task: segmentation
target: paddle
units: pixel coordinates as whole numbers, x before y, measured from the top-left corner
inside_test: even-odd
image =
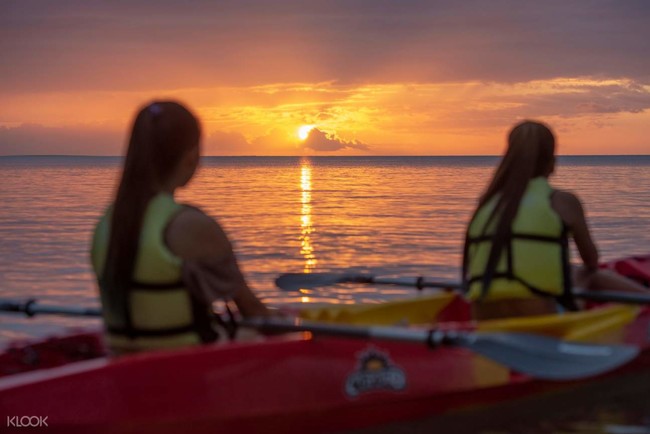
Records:
[[[63,315],[74,316],[97,317],[101,316],[101,312],[99,308],[73,307],[68,307],[36,304],[36,300],[31,299],[25,302],[18,302],[14,301],[0,300],[0,311],[10,312],[23,313],[30,317],[34,316],[36,314],[44,314]]]
[[[423,277],[409,278],[385,278],[364,274],[340,273],[288,273],[278,277],[275,283],[281,289],[289,291],[297,291],[301,289],[309,289],[343,283],[358,283],[384,285],[414,286],[419,289],[428,288],[437,288],[458,290],[462,288],[461,284],[457,282],[429,280]],[[650,304],[650,295],[615,291],[595,291],[579,290],[574,292],[574,296],[577,298],[601,302],[613,302],[633,304]]]
[[[526,333],[498,332],[474,332],[413,329],[394,327],[374,326],[366,327],[309,322],[302,320],[288,320],[257,318],[243,321],[243,325],[252,327],[260,331],[275,332],[306,331],[314,334],[355,338],[420,343],[435,347],[440,345],[465,348],[519,372],[538,378],[548,380],[567,380],[578,379],[601,374],[619,367],[636,357],[639,351],[636,347],[625,345],[602,345],[567,342],[548,337]]]
[[[387,285],[414,286],[420,289],[429,287],[434,288],[441,288],[460,289],[462,284],[455,282],[426,280],[422,277],[410,278],[384,278],[366,274],[340,273],[287,273],[279,276],[275,282],[278,287],[284,290],[295,291],[302,289],[309,289],[343,283],[357,283]]]
[[[263,332],[285,332],[306,331],[318,335],[338,336],[351,338],[385,340],[401,342],[421,343],[436,347],[440,345],[465,348],[519,372],[542,379],[551,380],[571,380],[597,375],[619,367],[636,357],[639,351],[636,347],[625,345],[601,345],[566,342],[548,337],[522,333],[449,331],[372,326],[366,327],[308,322],[299,319],[291,320],[272,318],[243,319],[241,325],[254,328]],[[36,304],[35,299],[24,303],[0,301],[0,311],[24,313],[30,316],[41,313],[89,316],[100,316],[100,310],[91,308],[50,306]]]

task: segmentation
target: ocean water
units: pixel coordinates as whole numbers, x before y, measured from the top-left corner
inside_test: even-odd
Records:
[[[480,193],[486,186],[499,158],[489,157],[207,157],[190,185],[177,193],[180,200],[197,205],[218,220],[232,239],[240,264],[252,287],[267,302],[276,306],[293,306],[305,303],[340,303],[373,302],[412,295],[412,289],[345,285],[312,291],[306,294],[286,293],[274,287],[273,280],[279,273],[340,270],[367,271],[388,276],[426,276],[458,280],[463,232]],[[0,157],[0,298],[24,299],[33,298],[47,304],[97,306],[97,293],[89,264],[88,249],[94,224],[113,196],[119,174],[121,159],[108,157]],[[596,157],[561,157],[552,185],[576,192],[582,200],[603,260],[650,252],[650,156]],[[98,324],[96,320],[44,317],[26,318],[0,314],[0,345],[15,339],[55,334],[67,327]]]

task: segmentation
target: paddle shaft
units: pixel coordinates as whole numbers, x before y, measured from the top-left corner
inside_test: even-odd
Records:
[[[101,316],[101,311],[97,308],[90,308],[77,306],[67,307],[63,306],[45,305],[37,304],[35,300],[31,299],[25,302],[0,301],[0,311],[8,312],[23,313],[30,317],[39,314],[64,315],[71,316],[93,317],[97,317]]]
[[[596,290],[598,291],[579,289],[573,293],[575,298],[598,302],[613,302],[627,304],[650,304],[650,295],[629,292]],[[413,286],[419,289],[426,288],[437,288],[451,290],[458,290],[462,288],[462,284],[455,282],[433,281],[427,280],[423,278],[400,278],[394,279],[386,278],[374,278],[368,283],[394,285]]]
[[[629,292],[609,291],[587,291],[582,290],[574,292],[574,297],[597,302],[614,302],[628,304],[650,304],[650,295]]]
[[[338,274],[334,273],[292,273],[282,275],[275,282],[282,289],[293,290],[302,286],[309,288],[332,285],[339,283],[357,283],[383,285],[412,286],[420,290],[426,288],[434,288],[450,290],[459,290],[463,288],[462,283],[450,281],[430,280],[424,277],[409,277],[387,278],[361,274],[357,275],[345,273]],[[575,298],[600,302],[613,302],[629,304],[650,304],[650,295],[618,291],[592,291],[577,289],[574,293]]]
[[[351,327],[343,325],[312,323],[306,326],[303,321],[275,320],[271,321],[260,318],[240,320],[239,326],[255,328],[264,332],[286,332],[307,331],[317,334],[332,334],[343,337],[367,339],[399,340],[413,342],[425,342],[430,333],[426,331],[416,331],[398,328],[372,327]],[[92,317],[101,317],[101,310],[94,308],[88,308],[77,306],[64,307],[38,304],[33,299],[23,303],[6,301],[0,303],[0,311],[16,313],[23,313],[30,317],[39,314],[45,314]],[[441,339],[437,334],[436,338]]]
[[[573,293],[575,298],[598,302],[613,302],[627,304],[650,304],[650,295],[629,292],[600,290],[594,291],[579,289]],[[381,278],[373,277],[367,282],[372,284],[389,285],[413,286],[418,289],[429,288],[437,288],[451,290],[458,290],[462,288],[462,284],[458,282],[436,281],[428,280],[422,277],[412,278]]]
[[[311,322],[307,322],[299,319],[295,320],[253,318],[241,320],[239,325],[254,328],[261,332],[295,332],[306,331],[318,335],[332,335],[342,337],[361,339],[369,339],[397,341],[423,343],[427,342],[433,346],[444,342],[444,333],[437,330],[414,330],[406,328],[395,327],[373,326],[362,327],[338,324],[334,324]]]
[[[419,289],[428,288],[457,289],[461,289],[463,284],[456,282],[432,280],[426,279],[423,277],[411,277],[393,278],[371,277],[367,283],[373,284],[388,285],[411,286],[415,287]]]

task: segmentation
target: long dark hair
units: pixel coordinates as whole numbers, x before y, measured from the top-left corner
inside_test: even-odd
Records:
[[[139,236],[145,212],[151,199],[162,190],[164,184],[174,172],[179,162],[184,155],[198,146],[200,137],[200,126],[195,116],[178,102],[162,101],[152,103],[142,108],[137,115],[133,125],[121,179],[113,206],[107,257],[102,280],[106,290],[105,298],[114,316],[126,325],[130,324],[127,299],[129,289],[132,283],[139,242]]]
[[[512,224],[529,181],[535,177],[548,175],[553,169],[555,146],[555,139],[551,129],[542,123],[531,121],[523,121],[515,126],[509,134],[507,151],[496,171],[486,191],[481,197],[477,208],[472,217],[472,221],[480,209],[495,196],[499,195],[495,205],[482,231],[483,236],[495,218],[497,219],[483,281],[483,291],[486,291],[490,284],[498,262],[506,244],[511,234]],[[467,235],[465,243],[463,265],[463,280],[467,280],[468,252],[468,237]]]

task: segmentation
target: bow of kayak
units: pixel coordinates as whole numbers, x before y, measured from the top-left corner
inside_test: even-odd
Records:
[[[181,432],[189,425],[195,433],[233,430],[237,432],[259,432],[261,427],[272,426],[279,432],[332,432],[427,416],[489,403],[502,402],[573,385],[578,382],[549,382],[511,373],[505,368],[461,348],[438,348],[434,350],[406,343],[369,341],[328,337],[315,337],[308,333],[296,333],[267,339],[262,342],[230,343],[208,347],[150,353],[112,359],[103,357],[0,378],[0,407],[8,414],[33,414],[49,417],[50,425],[56,432],[166,433]],[[650,317],[646,311],[627,327],[624,339],[646,347],[635,361],[608,375],[620,375],[650,366],[648,342],[635,341],[638,330],[648,328]]]

